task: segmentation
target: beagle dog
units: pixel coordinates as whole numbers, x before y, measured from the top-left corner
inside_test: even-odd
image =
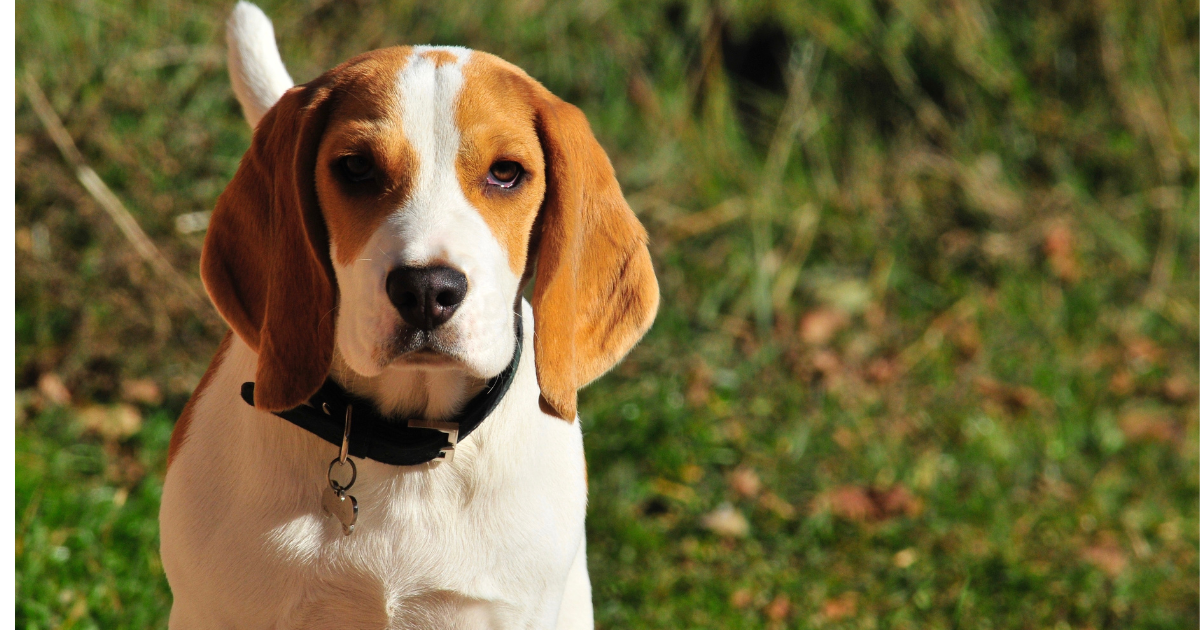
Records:
[[[277,52],[271,23],[257,7],[240,1],[228,23],[229,63],[234,89],[254,132],[251,146],[213,211],[202,254],[201,273],[208,295],[232,330],[226,337],[172,433],[160,513],[162,562],[174,596],[170,628],[591,628],[593,623],[584,534],[587,484],[575,393],[618,362],[651,326],[660,299],[644,230],[624,200],[612,167],[580,110],[562,101],[517,67],[486,53],[453,47],[394,47],[359,55],[304,85],[294,86]],[[521,297],[531,279],[532,298]]]

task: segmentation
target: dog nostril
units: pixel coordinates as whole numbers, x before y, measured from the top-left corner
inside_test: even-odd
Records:
[[[386,279],[386,288],[388,296],[402,318],[410,325],[428,331],[440,326],[450,319],[464,299],[467,291],[467,280],[464,273],[448,267],[399,267],[391,271]]]

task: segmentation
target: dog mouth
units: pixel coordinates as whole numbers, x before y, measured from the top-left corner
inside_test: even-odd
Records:
[[[415,365],[433,367],[447,367],[462,364],[454,343],[453,335],[440,331],[429,331],[406,327],[397,331],[384,345],[381,364],[386,365]]]

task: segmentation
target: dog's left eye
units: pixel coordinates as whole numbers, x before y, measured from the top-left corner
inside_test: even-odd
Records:
[[[343,157],[339,160],[339,167],[346,179],[352,182],[362,182],[373,178],[374,174],[374,165],[373,161],[369,156],[354,154]]]
[[[522,168],[518,163],[511,161],[498,161],[492,165],[489,171],[487,179],[488,183],[505,189],[510,188],[517,184],[523,172]]]

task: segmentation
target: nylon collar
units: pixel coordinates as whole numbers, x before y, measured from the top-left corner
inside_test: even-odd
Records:
[[[452,461],[455,445],[476,429],[496,408],[511,386],[517,371],[523,348],[523,327],[519,311],[515,316],[516,343],[512,359],[501,373],[488,381],[483,390],[468,402],[459,414],[442,422],[387,417],[369,400],[348,392],[331,378],[327,378],[319,390],[306,402],[294,408],[273,414],[341,448],[347,407],[352,407],[352,419],[349,440],[349,455],[391,465],[410,466],[436,461]],[[240,390],[243,400],[250,405],[254,404],[254,382],[245,382]]]

